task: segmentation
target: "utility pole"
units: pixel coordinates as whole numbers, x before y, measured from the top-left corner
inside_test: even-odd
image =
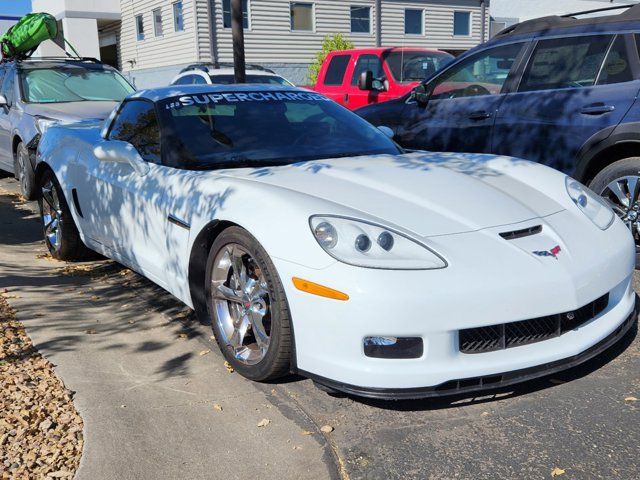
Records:
[[[242,0],[231,0],[231,21],[233,46],[234,68],[234,78],[236,83],[245,83],[246,79],[245,56],[244,41],[243,18]]]

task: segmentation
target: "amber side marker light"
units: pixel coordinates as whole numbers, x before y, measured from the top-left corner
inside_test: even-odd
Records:
[[[295,287],[299,290],[312,294],[324,297],[338,300],[345,301],[349,299],[348,295],[342,292],[305,280],[293,276],[292,280]]]

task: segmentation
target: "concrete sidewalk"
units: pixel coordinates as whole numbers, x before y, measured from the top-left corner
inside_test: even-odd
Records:
[[[4,180],[0,186],[0,286],[19,296],[10,300],[35,345],[56,367],[56,371],[68,388],[76,392],[75,404],[85,423],[85,448],[77,479],[245,479],[253,477],[271,479],[323,479],[337,476],[330,448],[314,423],[290,407],[290,402],[270,386],[257,385],[227,371],[209,327],[197,324],[189,310],[169,295],[132,272],[108,261],[78,266],[46,259],[39,222],[31,205],[20,204],[6,194],[13,184]],[[271,422],[265,427],[256,426],[265,417]]]

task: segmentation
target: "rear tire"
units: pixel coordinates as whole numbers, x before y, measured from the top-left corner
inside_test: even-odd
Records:
[[[15,177],[18,181],[20,185],[20,189],[23,196],[26,200],[35,200],[37,189],[35,179],[35,174],[31,165],[29,152],[24,143],[20,142],[17,147],[14,164]]]
[[[614,210],[632,232],[636,246],[636,268],[640,268],[640,157],[630,157],[612,163],[599,172],[590,183],[589,187],[595,192],[608,199]]]
[[[274,265],[266,252],[256,239],[240,227],[229,227],[218,236],[211,247],[207,262],[205,289],[208,313],[217,342],[226,360],[241,375],[255,381],[268,381],[288,374],[290,370],[292,339],[289,310],[285,293]]]
[[[85,246],[81,239],[68,205],[65,198],[61,187],[55,175],[51,170],[47,169],[42,175],[39,183],[40,187],[40,194],[38,199],[40,214],[42,221],[45,243],[52,257],[65,261],[79,261],[92,258],[95,254]]]

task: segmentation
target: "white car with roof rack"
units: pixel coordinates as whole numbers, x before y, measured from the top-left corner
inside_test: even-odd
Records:
[[[235,83],[233,64],[221,63],[217,65],[205,63],[199,63],[190,65],[181,70],[179,74],[172,80],[171,85],[223,85]],[[246,64],[246,83],[255,84],[263,84],[287,86],[295,86],[290,81],[277,74],[272,70],[259,65],[251,64]]]
[[[602,199],[576,181],[543,165],[503,156],[403,151],[384,133],[322,95],[296,88],[255,85],[169,87],[139,92],[128,97],[106,122],[50,127],[41,140],[36,174],[41,193],[40,206],[46,245],[55,259],[74,260],[93,250],[135,269],[194,309],[202,322],[210,322],[223,355],[236,371],[253,380],[266,381],[295,371],[329,388],[377,398],[417,398],[496,388],[541,376],[581,363],[610,347],[636,325],[636,296],[631,284],[636,250],[630,232]]]

